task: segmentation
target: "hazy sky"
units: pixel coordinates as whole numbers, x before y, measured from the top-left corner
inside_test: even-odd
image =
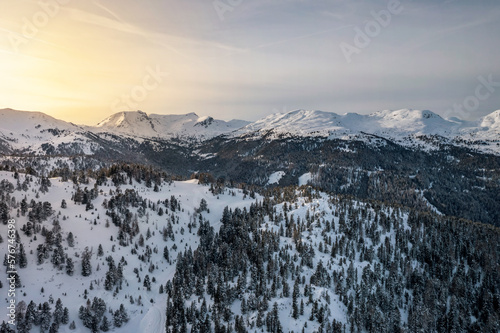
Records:
[[[219,118],[255,120],[271,113],[303,108],[337,112],[371,113],[378,110],[408,108],[429,109],[438,113],[473,119],[500,108],[500,1],[494,1],[365,1],[315,0],[139,0],[72,0],[12,1],[2,0],[0,4],[0,107],[42,111],[59,118],[77,123],[94,124],[113,113],[124,110],[142,110],[148,113],[175,114],[194,112]]]

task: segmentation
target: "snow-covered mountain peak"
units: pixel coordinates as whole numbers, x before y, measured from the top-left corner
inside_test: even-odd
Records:
[[[80,144],[79,149],[74,153],[90,153],[90,147],[86,137],[81,133],[85,131],[85,128],[55,118],[41,112],[21,111],[10,109],[2,109],[0,112],[0,141],[9,142],[2,147],[4,151],[16,150],[20,151],[41,152],[43,151],[42,147],[57,146],[61,144],[78,142]]]
[[[328,128],[336,127],[337,123],[337,118],[341,116],[334,113],[315,110],[296,110],[288,112],[272,114],[246,126],[235,133],[240,134],[254,132],[264,132],[273,131],[279,133],[295,133],[305,135],[317,131],[322,131]]]
[[[402,109],[393,111],[389,110],[378,111],[369,115],[362,115],[355,113],[346,113],[341,115],[332,112],[300,110],[291,111],[286,113],[277,113],[261,119],[245,127],[240,131],[247,132],[258,131],[263,132],[272,131],[280,133],[301,134],[306,134],[322,132],[329,135],[333,132],[341,133],[342,135],[363,132],[368,132],[372,134],[386,132],[387,130],[396,131],[403,131],[412,134],[429,134],[438,131],[439,128],[455,126],[456,125],[443,119],[438,115],[428,110],[420,110]]]
[[[96,127],[108,128],[119,127],[132,126],[136,125],[141,122],[150,121],[150,119],[146,113],[142,111],[124,111],[113,114],[102,121],[97,124]]]
[[[500,130],[500,110],[497,110],[481,118],[479,126],[482,127],[486,127],[490,129],[495,129]]]
[[[213,118],[209,116],[205,116],[203,117],[199,117],[196,122],[194,126],[202,126],[207,127],[211,125],[214,121],[214,118]]]
[[[141,111],[128,111],[117,113],[107,118],[99,123],[94,130],[98,132],[109,132],[148,138],[194,137],[207,139],[218,135],[228,133],[241,127],[249,123],[239,121],[231,122],[227,122],[207,116],[200,117],[194,112],[179,115],[171,114],[147,114]]]
[[[438,120],[443,118],[435,113],[429,110],[399,109],[401,110],[386,110],[378,111],[369,115],[370,116],[376,118],[380,118],[398,120],[402,121],[408,119],[416,121],[426,119],[436,119]]]
[[[71,123],[60,120],[41,112],[33,111],[20,111],[8,108],[0,110],[0,128],[1,130],[20,133],[21,132],[29,132],[33,133],[34,130],[41,131],[48,129],[69,130],[74,130],[79,128],[79,127]]]
[[[453,140],[461,137],[471,141],[486,140],[495,143],[492,147],[496,150],[496,143],[499,138],[498,131],[500,127],[500,111],[496,111],[482,118],[477,122],[473,122],[456,119],[444,119],[439,115],[429,110],[399,109],[401,110],[384,110],[365,115],[354,113],[347,113],[340,115],[336,113],[313,110],[296,110],[284,113],[278,113],[270,115],[248,125],[233,133],[236,136],[241,135],[255,137],[274,135],[279,136],[316,136],[347,139],[368,134],[379,136],[392,140],[412,144],[419,136],[438,136]]]
[[[409,134],[433,134],[444,135],[450,133],[457,125],[456,123],[444,119],[440,116],[433,112],[428,110],[423,110],[401,109],[402,110],[389,111],[387,110],[372,114],[369,116],[379,125],[379,129],[376,129],[375,132],[381,131],[383,132],[388,130],[400,132],[406,132]]]

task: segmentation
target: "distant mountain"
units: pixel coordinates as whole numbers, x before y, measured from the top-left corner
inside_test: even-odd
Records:
[[[78,145],[78,153],[87,154],[92,154],[92,143],[84,134],[88,129],[68,122],[62,121],[40,112],[35,112],[19,111],[11,109],[2,109],[0,112],[0,138],[1,148],[0,152],[6,153],[14,151],[19,152],[33,153],[37,154],[47,152],[43,147],[47,145],[57,146]]]
[[[193,113],[182,115],[149,115],[140,111],[115,113],[95,126],[80,126],[54,118],[41,112],[18,111],[11,109],[2,109],[0,113],[0,152],[5,154],[16,153],[29,154],[74,155],[78,154],[91,155],[121,143],[125,146],[130,146],[130,139],[140,142],[150,139],[169,141],[175,139],[189,142],[209,139],[215,136],[227,133],[244,126],[250,123],[242,120],[233,120],[228,122],[210,117],[200,117]],[[112,147],[119,152],[124,147]]]
[[[500,130],[500,110],[498,110],[480,119],[480,126],[489,129],[494,129],[498,131]]]
[[[133,112],[121,112],[114,114],[97,124],[93,131],[98,132],[109,132],[124,135],[130,135],[145,138],[161,138],[166,139],[174,137],[206,139],[233,131],[250,123],[242,120],[233,120],[228,122],[210,117],[200,117],[194,113],[190,113],[182,115],[169,115],[147,114],[141,111]]]
[[[429,110],[419,110],[403,109],[394,111],[385,110],[366,115],[351,113],[340,115],[332,112],[297,110],[285,113],[278,113],[270,115],[246,126],[232,133],[232,137],[251,137],[255,138],[265,136],[266,138],[299,136],[306,137],[318,137],[348,139],[358,138],[362,135],[374,135],[393,140],[405,145],[421,144],[421,136],[437,136],[458,144],[463,144],[463,141],[481,141],[474,146],[484,151],[500,153],[500,148],[497,144],[500,140],[500,111],[496,111],[474,122],[465,121],[457,119],[445,119]]]
[[[441,138],[439,142],[471,147],[486,152],[500,154],[500,109],[475,121],[465,121],[455,118],[445,119],[430,111],[405,109],[393,111],[385,110],[366,115],[351,113],[340,115],[332,112],[300,110],[273,114],[251,123],[243,120],[222,121],[207,116],[201,117],[194,113],[179,115],[171,115],[147,114],[141,111],[125,111],[114,114],[100,122],[95,126],[80,126],[54,118],[40,112],[28,112],[4,109],[0,111],[0,141],[3,151],[24,151],[41,152],[43,144],[56,147],[60,145],[65,146],[78,144],[80,153],[85,154],[92,154],[103,142],[96,143],[96,136],[107,141],[113,136],[113,142],[122,138],[135,138],[139,139],[203,141],[222,135],[232,139],[258,139],[264,136],[268,139],[288,137],[322,137],[330,139],[357,140],[364,140],[368,137],[378,136],[406,146],[430,149],[429,138]]]

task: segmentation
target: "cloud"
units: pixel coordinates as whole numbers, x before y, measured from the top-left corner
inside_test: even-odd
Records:
[[[196,47],[209,48],[216,48],[221,50],[234,52],[241,51],[240,49],[220,43],[200,40],[173,35],[165,32],[159,33],[147,29],[127,22],[122,19],[112,11],[98,2],[93,2],[100,8],[104,10],[114,18],[111,18],[74,8],[69,9],[70,17],[74,20],[88,24],[95,25],[107,29],[138,36],[152,43],[165,48],[187,58],[189,54],[183,50],[182,46],[191,45]],[[180,46],[173,46],[175,44]]]

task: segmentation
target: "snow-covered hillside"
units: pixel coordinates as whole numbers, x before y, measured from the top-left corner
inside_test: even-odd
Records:
[[[17,306],[16,332],[75,332],[102,331],[150,333],[170,331],[302,332],[372,331],[385,327],[387,332],[402,329],[413,331],[452,331],[460,327],[475,331],[492,331],[500,318],[494,309],[500,294],[500,286],[497,279],[498,251],[494,246],[500,238],[498,230],[488,226],[374,202],[363,202],[323,193],[306,186],[274,190],[260,195],[246,189],[226,188],[224,184],[199,185],[197,180],[171,182],[147,167],[118,165],[91,172],[95,179],[78,172],[68,182],[58,178],[40,178],[15,172],[0,171],[0,195],[5,199],[0,204],[0,233],[5,265],[9,263],[7,244],[17,243],[16,263],[7,268],[18,271],[15,302]],[[12,218],[17,232],[11,243],[7,241],[8,220]],[[5,310],[11,300],[5,296],[0,303]]]
[[[53,311],[56,299],[61,299],[63,306],[69,308],[69,322],[75,321],[78,330],[70,330],[68,325],[61,325],[58,332],[88,332],[79,318],[79,308],[96,297],[103,299],[109,310],[118,310],[121,304],[125,305],[130,320],[114,331],[127,332],[159,333],[164,331],[166,295],[159,292],[160,285],[164,286],[174,275],[178,253],[190,249],[195,250],[200,243],[194,226],[201,217],[209,221],[217,231],[224,206],[244,208],[249,206],[253,200],[244,195],[241,190],[229,190],[214,196],[206,186],[199,186],[197,180],[161,184],[157,192],[135,181],[128,185],[114,186],[110,179],[99,186],[92,179],[78,187],[73,182],[64,182],[59,178],[49,179],[50,185],[45,188],[41,179],[31,176],[19,175],[20,187],[16,188],[15,174],[10,172],[0,172],[2,193],[8,193],[13,202],[9,210],[19,234],[18,246],[22,244],[27,257],[26,268],[19,267],[19,261],[16,269],[20,277],[21,286],[16,289],[16,303],[26,306],[33,300],[37,305],[48,302]],[[132,192],[144,205],[130,207],[130,223],[137,223],[139,236],[125,244],[120,239],[118,228],[110,216],[106,215],[106,208],[114,210],[105,204],[125,195],[130,196]],[[116,265],[122,265],[123,280],[106,291],[106,279],[110,256]],[[34,215],[37,207],[31,205],[31,200],[49,203],[53,213],[39,223]],[[76,193],[85,193],[92,188],[97,189],[96,198],[92,200],[92,206],[74,201]],[[91,271],[90,276],[82,276],[82,260],[86,247],[91,253],[90,263]],[[0,224],[3,239],[2,252],[7,254],[7,225]],[[65,258],[60,263],[54,264],[58,243],[64,253],[56,255]],[[71,275],[67,273],[67,258],[71,258],[75,269]],[[208,211],[197,212],[203,199],[206,203]],[[150,291],[144,284],[146,274],[151,283]],[[176,199],[177,206],[172,211],[172,198]],[[113,314],[107,312],[108,321],[113,322]],[[2,298],[2,308],[7,306],[7,298]],[[168,248],[169,260],[165,258],[164,247]],[[67,241],[69,233],[73,235],[74,241]],[[24,201],[30,206],[23,212]],[[166,200],[171,200],[167,207],[162,203]],[[33,333],[41,328],[34,326]],[[33,228],[31,232],[26,232],[27,228]],[[40,248],[45,249],[42,256]],[[169,235],[163,234],[169,229]]]

